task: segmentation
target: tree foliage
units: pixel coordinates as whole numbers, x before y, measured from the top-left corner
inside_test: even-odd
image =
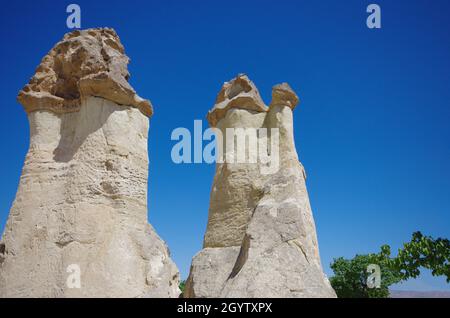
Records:
[[[186,281],[185,280],[181,280],[179,284],[179,288],[181,291],[183,293],[185,289],[186,283]]]
[[[450,283],[450,240],[441,238],[433,239],[432,237],[423,235],[419,232],[415,232],[410,242],[404,244],[403,248],[399,250],[397,257],[391,260],[392,264],[391,266],[400,272],[405,280],[411,278],[415,278],[419,276],[421,267],[431,270],[433,276],[446,276],[447,282]]]
[[[391,257],[391,249],[389,245],[383,245],[380,252],[376,254],[357,255],[352,259],[336,258],[331,265],[334,275],[330,281],[338,296],[346,298],[374,298],[389,297],[389,286],[411,278],[417,278],[420,274],[420,268],[426,268],[431,270],[434,276],[444,275],[450,283],[450,244],[449,240],[440,238],[436,239],[423,235],[419,232],[414,232],[410,242],[404,244],[402,248],[398,250],[398,255],[395,257]],[[369,288],[367,284],[368,277],[371,273],[367,271],[369,264],[375,264],[380,267],[381,277],[381,283],[379,288]]]
[[[377,254],[356,255],[353,259],[345,259],[341,257],[334,260],[331,267],[335,275],[329,279],[339,298],[383,298],[389,296],[389,286],[402,281],[402,276],[399,271],[392,269],[389,264],[387,255],[382,252]],[[367,271],[369,264],[376,264],[380,266],[381,282],[380,288],[369,288],[367,284],[370,272]]]

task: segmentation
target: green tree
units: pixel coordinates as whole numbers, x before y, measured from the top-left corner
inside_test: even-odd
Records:
[[[335,275],[329,279],[339,298],[383,298],[389,296],[389,286],[402,281],[402,276],[399,271],[391,268],[388,255],[382,251],[378,254],[357,255],[352,259],[345,259],[341,257],[334,260],[331,267]],[[370,264],[375,264],[380,267],[381,283],[379,288],[369,288],[367,284],[368,278],[371,273],[367,270]]]
[[[397,257],[391,258],[391,249],[389,245],[385,245],[381,247],[381,251],[377,254],[356,255],[353,259],[336,258],[331,265],[334,275],[330,281],[338,296],[345,298],[376,298],[389,297],[389,286],[411,278],[415,278],[419,276],[421,267],[426,268],[431,270],[434,276],[442,275],[446,276],[448,282],[450,282],[450,244],[449,240],[440,238],[434,239],[428,236],[424,236],[419,232],[414,232],[410,242],[404,244],[403,248],[399,249]],[[381,283],[379,288],[368,288],[367,281],[370,274],[367,270],[370,264],[375,264],[380,267],[381,275]]]
[[[183,294],[185,288],[186,282],[185,280],[181,280],[179,284],[179,288]]]
[[[420,232],[414,232],[410,242],[404,244],[403,248],[399,250],[397,257],[391,260],[391,267],[399,271],[405,279],[414,278],[419,276],[421,267],[431,270],[433,276],[446,276],[447,282],[450,282],[450,240],[441,238],[435,239],[429,236],[425,236]]]

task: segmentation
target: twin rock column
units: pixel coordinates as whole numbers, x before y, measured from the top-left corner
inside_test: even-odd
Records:
[[[298,158],[294,143],[292,111],[298,103],[298,98],[287,83],[274,86],[272,93],[272,100],[269,107],[265,105],[253,83],[244,75],[240,75],[224,85],[217,98],[216,104],[208,114],[208,120],[211,126],[220,129],[224,137],[222,149],[226,149],[228,128],[276,129],[278,133],[278,149],[268,147],[273,151],[278,150],[278,167],[270,173],[263,173],[264,163],[230,163],[226,161],[217,164],[210,200],[209,218],[202,250],[193,259],[185,293],[187,297],[335,297],[334,291],[323,273],[320,261],[315,227],[305,184],[305,172]],[[268,133],[257,138],[267,138]],[[267,141],[263,144],[273,144]]]
[[[150,102],[139,97],[128,83],[129,74],[127,68],[129,60],[117,35],[112,29],[104,28],[70,32],[44,57],[31,81],[19,94],[18,98],[27,112],[30,125],[30,143],[17,192],[0,245],[0,297],[179,297],[179,275],[167,248],[147,220],[148,138],[148,118],[154,113]],[[253,83],[243,74],[225,84],[207,118],[211,125],[221,130],[234,127],[279,128],[280,159],[278,172],[271,174],[261,174],[259,164],[218,163],[212,191],[207,231],[204,240],[204,249],[194,257],[184,296],[189,297],[336,297],[321,268],[314,223],[306,191],[304,170],[298,159],[293,138],[292,110],[299,100],[287,84],[275,85],[270,106],[265,105]],[[70,288],[66,277],[78,268],[81,275],[81,288]]]

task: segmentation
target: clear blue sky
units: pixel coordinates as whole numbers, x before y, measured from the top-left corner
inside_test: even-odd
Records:
[[[300,157],[308,173],[308,186],[317,228],[321,254],[326,272],[330,274],[329,263],[336,257],[377,251],[382,244],[390,244],[395,250],[417,230],[432,236],[450,237],[450,18],[450,2],[445,0],[371,1],[352,0],[302,1],[208,1],[190,0],[168,1],[73,1],[82,7],[82,28],[109,26],[117,31],[132,61],[130,67],[132,84],[140,95],[152,100],[155,110],[150,130],[149,218],[162,238],[166,240],[183,277],[187,276],[191,258],[200,249],[206,225],[210,191],[214,170],[212,165],[203,164],[178,166],[172,163],[170,134],[175,127],[192,128],[194,119],[204,119],[223,82],[242,72],[247,73],[257,86],[266,102],[270,101],[271,86],[286,81],[297,91],[303,103],[295,110],[295,135]],[[17,93],[33,74],[42,57],[67,32],[65,8],[71,1],[40,1],[3,2],[0,17],[1,58],[0,99],[3,114],[0,118],[0,140],[2,176],[0,180],[0,231],[2,231],[15,194],[29,140],[29,129],[25,113],[16,100]],[[404,288],[450,290],[444,280],[426,274],[419,280],[405,284]],[[366,27],[366,6],[374,1],[382,8],[382,30],[371,30]]]

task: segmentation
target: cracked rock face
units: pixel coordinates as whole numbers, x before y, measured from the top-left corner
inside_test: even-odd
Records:
[[[217,163],[210,199],[209,219],[202,249],[193,259],[189,277],[186,284],[185,297],[336,297],[335,293],[323,272],[320,260],[314,222],[305,183],[305,172],[296,152],[293,134],[293,110],[298,102],[298,97],[287,83],[274,86],[272,93],[272,101],[269,107],[264,105],[254,84],[244,75],[240,75],[232,81],[225,83],[217,99],[217,103],[208,114],[210,125],[221,130],[226,144],[225,129],[230,128],[276,128],[279,135],[279,169],[269,174],[261,174],[261,163]]]
[[[137,96],[128,83],[127,58],[115,32],[109,28],[71,32],[46,55],[31,81],[20,93],[18,98],[27,111],[30,127],[30,143],[17,192],[0,245],[0,297],[178,297],[179,271],[170,258],[168,249],[147,220],[147,191],[148,163],[147,142],[151,104]],[[72,283],[79,277],[80,288]],[[80,269],[78,277],[72,266]]]

